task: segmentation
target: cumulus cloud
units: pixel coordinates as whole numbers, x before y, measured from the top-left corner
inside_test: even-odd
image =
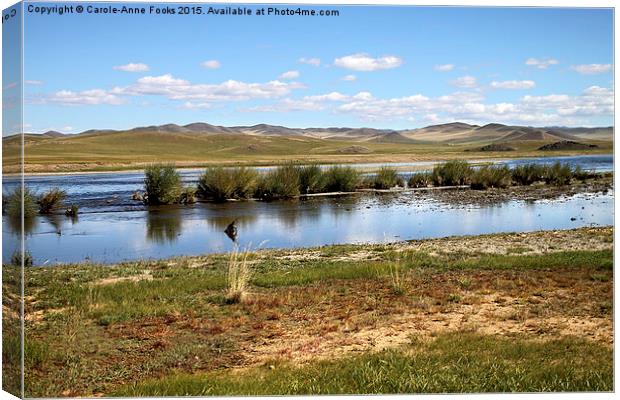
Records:
[[[519,81],[515,80],[511,80],[507,81],[495,81],[491,82],[490,86],[495,89],[530,89],[536,86],[535,82],[530,80],[523,80]]]
[[[291,111],[318,111],[327,110],[334,113],[352,114],[363,120],[371,121],[412,120],[420,119],[432,122],[460,121],[478,123],[490,121],[519,124],[537,125],[558,124],[562,125],[583,123],[593,116],[613,116],[613,90],[592,85],[577,96],[561,94],[551,94],[543,96],[524,96],[513,102],[489,103],[485,101],[484,95],[477,91],[460,91],[437,97],[431,97],[420,94],[389,98],[378,98],[367,92],[360,92],[354,95],[349,95],[338,92],[333,92],[320,95],[306,96],[300,99],[286,98],[274,104],[255,107],[250,111],[286,112]]]
[[[526,60],[525,64],[529,66],[532,66],[539,69],[546,69],[550,66],[559,64],[558,60],[552,58],[540,59],[534,58],[530,58]]]
[[[442,64],[440,65],[436,65],[434,69],[437,71],[444,72],[452,71],[453,70],[455,66],[452,64]]]
[[[318,58],[303,58],[303,57],[298,60],[299,63],[306,64],[310,65],[317,66],[317,67],[321,65],[321,60]]]
[[[287,71],[283,73],[279,76],[279,79],[282,79],[287,80],[299,78],[300,74],[299,71],[293,70],[289,71]]]
[[[210,69],[217,69],[221,67],[221,63],[217,60],[209,60],[201,63],[201,65],[203,68]]]
[[[453,85],[462,88],[473,88],[477,87],[477,80],[475,77],[471,76],[463,76],[457,78],[451,82],[452,84]]]
[[[124,100],[116,95],[101,89],[92,89],[94,90],[89,90],[78,92],[63,90],[57,92],[47,98],[43,99],[43,102],[56,103],[64,105],[119,105],[124,103]]]
[[[608,72],[612,69],[612,64],[585,64],[583,65],[577,65],[571,66],[571,70],[572,69],[582,74],[596,74]]]
[[[189,108],[207,108],[211,102],[240,101],[255,99],[267,99],[283,97],[290,94],[293,90],[305,88],[303,84],[295,82],[284,82],[277,80],[261,83],[252,83],[230,80],[215,84],[207,84],[193,83],[187,80],[174,77],[170,74],[157,76],[148,76],[140,78],[133,84],[122,87],[115,87],[110,90],[96,89],[78,92],[64,90],[32,100],[31,103],[54,103],[66,105],[92,105],[107,104],[114,105],[123,104],[129,96],[162,96],[170,100],[183,102],[182,107]]]
[[[43,83],[42,81],[36,80],[25,80],[24,83],[28,85],[42,85]]]
[[[113,69],[116,70],[127,72],[142,72],[149,71],[149,68],[150,69],[148,65],[143,63],[129,63],[129,64],[117,66],[114,66]]]
[[[346,81],[356,81],[357,79],[357,77],[356,76],[351,74],[352,75],[347,75],[341,78],[341,80]]]
[[[390,55],[374,58],[365,53],[358,53],[334,59],[334,65],[339,67],[359,71],[373,71],[389,69],[398,67],[404,63],[402,59],[396,56]]]
[[[288,83],[276,80],[263,83],[249,83],[233,80],[229,80],[216,84],[205,84],[193,83],[183,79],[176,78],[169,74],[158,76],[149,76],[138,79],[135,84],[125,87],[119,87],[112,89],[111,93],[118,95],[129,95],[133,96],[144,95],[160,95],[172,100],[209,102],[218,101],[240,101],[254,99],[264,99],[281,97],[289,94],[292,90],[306,88],[303,84],[295,82]]]

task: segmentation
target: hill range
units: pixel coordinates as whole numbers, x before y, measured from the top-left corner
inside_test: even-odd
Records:
[[[54,131],[38,134],[26,133],[24,137],[27,171],[36,172],[128,169],[155,161],[171,161],[183,166],[200,166],[208,164],[228,164],[232,163],[271,164],[288,159],[327,162],[389,162],[464,157],[479,152],[481,158],[494,156],[493,149],[501,145],[515,150],[510,157],[538,155],[537,151],[542,145],[565,141],[580,142],[596,146],[579,152],[613,152],[613,127],[589,128],[539,127],[513,126],[493,123],[480,126],[459,122],[428,126],[423,128],[403,130],[364,128],[292,128],[266,124],[226,127],[199,122],[185,125],[170,124],[140,127],[127,130],[89,130],[74,135]],[[5,172],[13,172],[17,165],[20,142],[19,135],[3,137],[3,164]],[[576,154],[574,149],[566,154]]]

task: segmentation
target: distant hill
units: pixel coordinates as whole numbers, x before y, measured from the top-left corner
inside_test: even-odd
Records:
[[[90,130],[77,134],[67,135],[57,131],[49,131],[41,135],[27,134],[33,140],[105,135],[117,133],[183,135],[243,135],[257,137],[304,137],[325,140],[377,143],[412,144],[435,143],[484,145],[494,143],[502,143],[532,141],[548,142],[590,140],[609,141],[613,140],[613,127],[588,128],[540,127],[515,126],[493,123],[480,126],[459,122],[434,125],[416,129],[395,130],[385,129],[336,127],[320,128],[291,128],[283,126],[264,124],[226,127],[200,122],[185,125],[169,124],[138,127],[124,131],[108,130]]]

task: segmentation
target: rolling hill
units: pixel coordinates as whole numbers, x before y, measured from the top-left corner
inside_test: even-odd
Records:
[[[485,157],[493,157],[496,148],[506,147],[515,148],[510,156],[539,155],[538,149],[543,145],[563,141],[576,141],[599,145],[572,152],[610,152],[612,148],[613,128],[540,128],[504,125],[495,123],[481,126],[458,122],[431,126],[410,130],[397,130],[366,128],[291,128],[266,124],[226,127],[199,122],[185,125],[170,124],[132,128],[124,131],[106,130],[90,130],[77,134],[68,134],[52,131],[41,134],[24,134],[26,170],[34,172],[125,169],[136,168],[155,161],[169,161],[185,166],[240,163],[269,164],[289,159],[328,162],[381,162],[463,157],[478,153]],[[3,165],[5,173],[18,170],[21,139],[18,135],[3,138]]]

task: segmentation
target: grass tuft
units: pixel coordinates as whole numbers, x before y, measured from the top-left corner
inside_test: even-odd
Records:
[[[251,271],[248,264],[248,258],[249,252],[247,249],[241,252],[240,253],[237,247],[230,254],[226,277],[227,290],[226,297],[226,302],[230,304],[234,304],[243,302],[247,295],[247,290],[251,276]]]
[[[179,201],[182,190],[182,185],[181,178],[174,165],[170,164],[154,164],[146,167],[144,183],[147,195],[146,202],[151,205],[164,204],[172,204]]]
[[[452,160],[435,166],[432,172],[432,181],[435,186],[452,186],[469,184],[473,171],[473,170],[467,161],[459,160]]]
[[[39,205],[39,212],[42,214],[49,214],[51,213],[62,205],[62,203],[66,197],[66,192],[57,188],[52,188],[46,192],[39,198],[37,202]]]
[[[503,166],[485,165],[474,171],[471,177],[471,188],[481,190],[489,188],[505,188],[511,185],[512,179],[511,171],[508,166],[504,165]]]
[[[349,166],[332,166],[325,172],[326,178],[326,190],[329,192],[337,192],[335,191],[349,192],[354,191],[360,183],[360,175],[358,171]]]
[[[38,207],[35,193],[30,190],[27,186],[18,186],[6,196],[6,211],[9,216],[13,218],[21,218],[22,214],[22,203],[23,205],[23,218],[29,218],[34,217],[38,211]]]

